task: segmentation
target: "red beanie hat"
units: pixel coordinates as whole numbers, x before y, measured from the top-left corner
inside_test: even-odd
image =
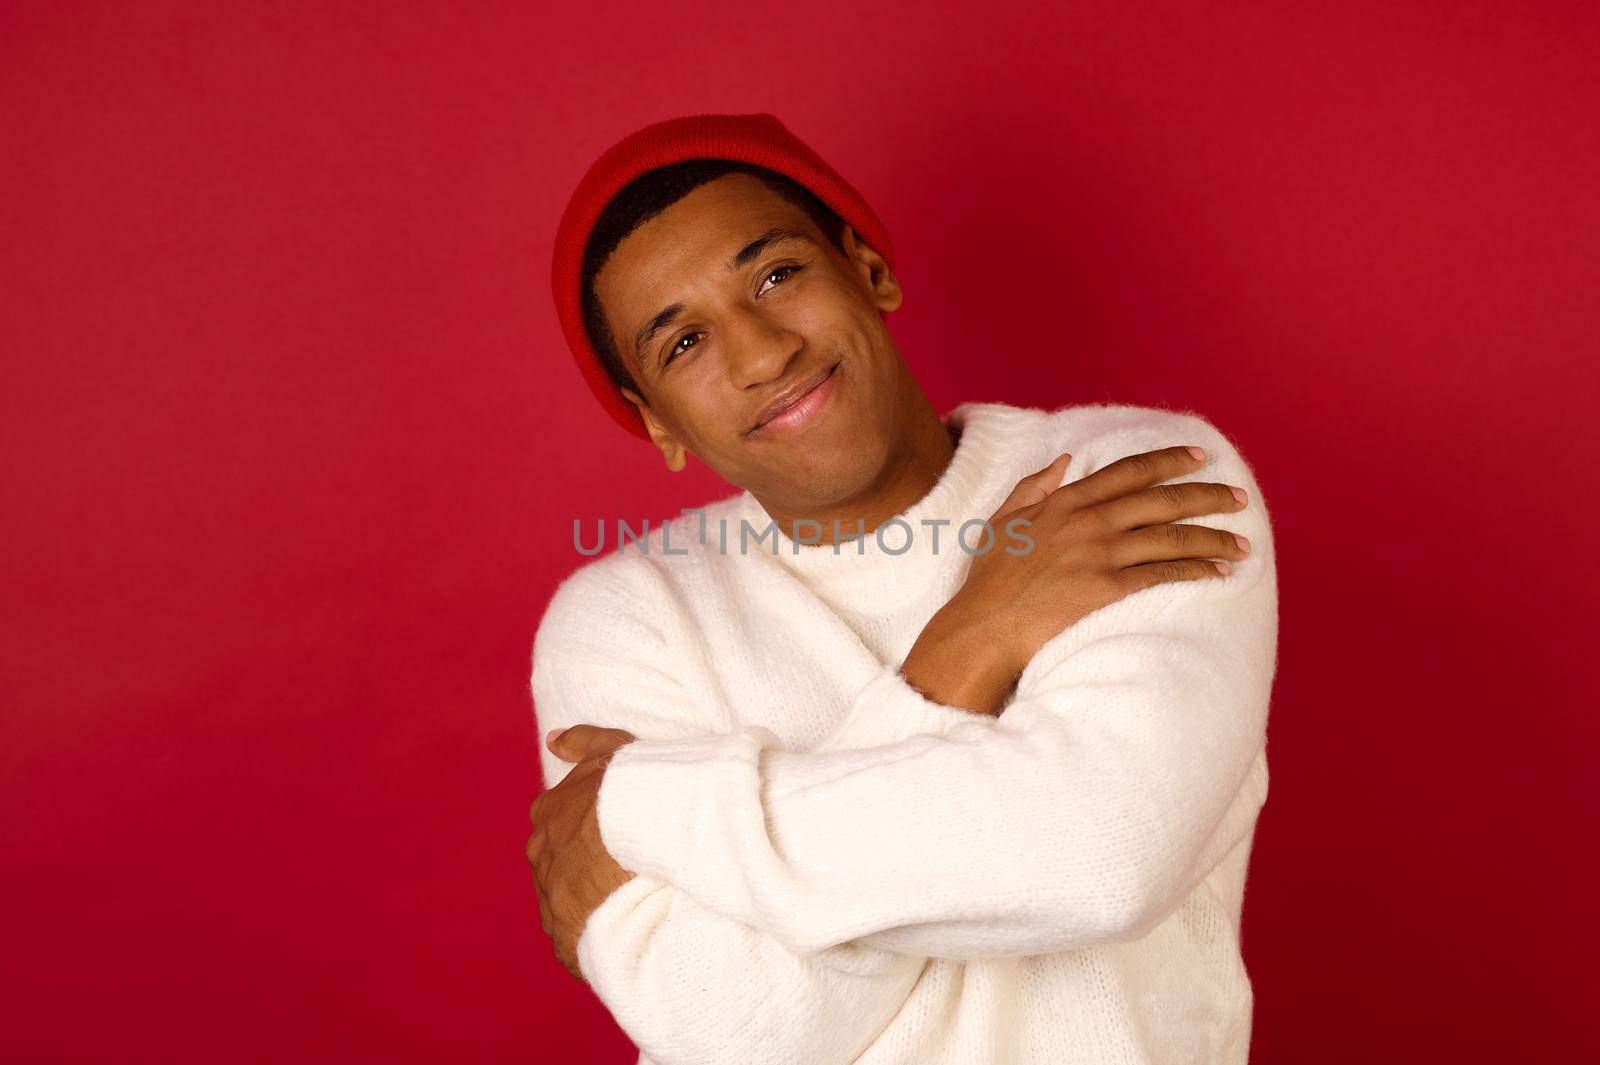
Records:
[[[786,175],[808,188],[893,267],[895,257],[887,231],[861,195],[834,169],[770,113],[742,115],[708,114],[679,117],[657,123],[632,133],[606,151],[585,173],[561,217],[554,243],[551,286],[561,327],[583,378],[606,411],[624,428],[647,441],[649,436],[638,410],[612,383],[588,337],[583,322],[581,285],[584,248],[596,221],[614,194],[647,170],[694,158],[708,158],[752,163]]]

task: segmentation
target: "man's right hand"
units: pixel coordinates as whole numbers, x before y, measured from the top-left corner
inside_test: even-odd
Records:
[[[901,667],[906,680],[933,701],[994,715],[1029,660],[1044,644],[1089,613],[1144,588],[1173,581],[1221,578],[1228,560],[1244,559],[1248,552],[1229,531],[1182,523],[1179,519],[1242,510],[1249,502],[1236,497],[1232,486],[1209,482],[1160,483],[1204,465],[1187,447],[1177,446],[1125,457],[1071,484],[1059,484],[1070,454],[1023,479],[989,520],[996,536],[990,550],[975,557],[961,590],[929,621]],[[1224,560],[1220,571],[1212,558]]]

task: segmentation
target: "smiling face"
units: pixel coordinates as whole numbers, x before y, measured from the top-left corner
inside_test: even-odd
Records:
[[[618,351],[640,389],[623,391],[638,406],[652,438],[672,469],[682,468],[684,452],[695,454],[729,483],[749,491],[768,508],[794,512],[832,508],[870,494],[894,468],[915,435],[907,431],[927,405],[881,318],[901,304],[901,291],[883,259],[845,226],[841,251],[804,212],[753,175],[733,172],[699,186],[627,235],[595,276],[594,288]]]

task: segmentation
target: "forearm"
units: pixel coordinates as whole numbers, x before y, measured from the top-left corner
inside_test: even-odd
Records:
[[[1203,874],[1208,839],[1240,794],[1263,745],[1270,670],[1259,658],[1210,661],[1213,646],[1106,632],[1091,618],[1084,621],[1087,645],[1069,652],[1043,681],[1025,674],[1016,700],[999,719],[976,716],[940,735],[916,735],[876,749],[785,752],[766,729],[619,749],[600,793],[598,812],[605,844],[625,867],[670,881],[717,911],[766,930],[800,954],[854,940],[949,958],[1045,953],[1126,938]]]
[[[842,1065],[856,1060],[904,1002],[924,966],[925,960],[849,943],[806,958],[798,957],[764,933],[706,909],[671,884],[639,876],[616,891],[592,914],[577,945],[579,964],[591,986],[630,1038],[659,1065],[742,1065],[754,1061],[800,1065]]]

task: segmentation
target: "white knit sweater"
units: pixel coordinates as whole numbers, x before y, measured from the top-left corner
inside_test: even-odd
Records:
[[[1263,494],[1236,447],[1196,413],[1125,405],[1082,405],[1051,411],[969,402],[946,416],[963,429],[952,461],[934,488],[884,532],[841,547],[799,545],[780,534],[755,542],[771,521],[749,492],[725,498],[618,554],[614,544],[559,585],[535,637],[532,679],[544,780],[553,787],[571,767],[542,744],[548,730],[584,722],[625,729],[638,736],[609,762],[597,803],[602,839],[619,864],[638,874],[595,909],[576,948],[593,990],[641,1050],[640,1065],[1245,1063],[1254,995],[1240,953],[1241,905],[1254,826],[1268,789],[1265,734],[1278,637],[1273,537]],[[1238,484],[1250,494],[1245,510],[1183,520],[1247,535],[1253,550],[1228,575],[1149,587],[1088,615],[1045,645],[1030,662],[1003,714],[991,718],[926,700],[895,672],[926,622],[959,588],[973,558],[952,540],[964,519],[989,517],[1021,477],[1070,450],[1069,482],[1127,455],[1187,443],[1205,447],[1209,460],[1186,479]]]

